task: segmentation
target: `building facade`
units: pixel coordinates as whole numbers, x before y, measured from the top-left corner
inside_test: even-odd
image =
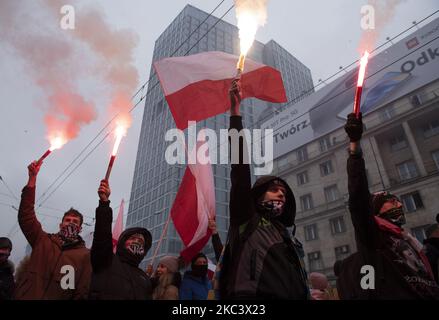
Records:
[[[386,190],[400,197],[406,214],[407,222],[405,227],[422,242],[425,237],[425,230],[428,225],[434,223],[439,210],[439,202],[437,198],[439,191],[439,80],[436,80],[364,116],[363,120],[366,129],[361,142],[365,160],[370,192]],[[275,160],[275,173],[285,179],[294,190],[297,204],[297,236],[304,246],[306,267],[309,272],[316,271],[324,273],[334,280],[333,265],[338,260],[342,260],[356,251],[355,236],[348,208],[347,174],[346,170],[348,139],[345,130],[341,127],[290,152]]]

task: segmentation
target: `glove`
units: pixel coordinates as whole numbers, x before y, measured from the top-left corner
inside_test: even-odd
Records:
[[[358,120],[355,113],[352,113],[348,115],[346,124],[344,127],[347,134],[351,142],[356,142],[360,140],[362,136],[363,131],[362,114],[363,113],[359,113],[359,117]]]

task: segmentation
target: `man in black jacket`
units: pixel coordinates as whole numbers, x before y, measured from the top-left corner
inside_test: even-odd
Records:
[[[309,293],[306,282],[306,275],[301,266],[300,260],[294,244],[289,235],[287,228],[293,226],[295,215],[295,199],[292,191],[286,182],[278,177],[270,176],[265,176],[258,179],[252,188],[251,185],[250,166],[243,161],[243,154],[246,147],[245,139],[241,139],[238,146],[231,144],[233,154],[233,148],[237,148],[239,153],[239,162],[234,164],[232,155],[232,160],[230,202],[229,206],[230,214],[230,227],[220,274],[220,299],[309,299]],[[238,81],[234,80],[230,92],[231,106],[230,129],[229,133],[234,129],[240,132],[243,128],[239,107],[241,99]]]
[[[344,262],[337,264],[337,272],[340,276],[337,288],[344,288],[346,292],[340,292],[340,296],[344,298],[361,299],[439,299],[439,288],[434,280],[429,263],[415,238],[405,231],[402,227],[405,223],[405,218],[401,202],[397,197],[387,192],[379,192],[372,195],[369,193],[364,158],[363,160],[360,142],[363,131],[361,113],[358,119],[355,114],[349,114],[345,128],[350,140],[349,155],[347,164],[349,199],[349,207],[357,241],[358,252]],[[361,286],[361,267],[366,265],[371,266],[374,271],[373,285]]]
[[[91,251],[91,261],[93,273],[90,288],[89,299],[116,300],[143,300],[152,299],[152,286],[149,278],[138,266],[145,256],[150,248],[152,240],[150,232],[144,228],[130,228],[125,230],[120,236],[117,245],[116,254],[113,254],[112,243],[112,233],[111,228],[113,218],[109,198],[111,192],[107,181],[102,179],[98,192],[100,199],[99,206],[96,210],[96,219],[94,236]]]
[[[15,287],[14,274],[14,266],[12,262],[8,259],[12,250],[12,243],[9,238],[4,237],[0,237],[0,300],[11,300],[13,297]]]

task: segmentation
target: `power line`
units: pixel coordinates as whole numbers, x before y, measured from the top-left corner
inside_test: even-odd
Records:
[[[4,177],[0,176],[0,179],[3,183],[12,197],[16,200],[18,201],[18,198],[17,197],[12,191],[6,182],[3,178]]]

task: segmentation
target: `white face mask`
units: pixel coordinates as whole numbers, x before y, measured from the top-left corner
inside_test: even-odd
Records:
[[[275,200],[264,200],[266,201],[262,201],[261,204],[260,204],[263,209],[271,215],[269,216],[275,217],[280,216],[283,212],[284,207],[284,203],[283,201]]]
[[[80,227],[73,223],[68,223],[70,224],[64,225],[62,226],[59,233],[61,236],[62,237],[67,240],[76,240],[78,237],[80,231]]]
[[[143,256],[144,254],[144,249],[143,245],[142,245],[138,243],[132,243],[126,248],[134,255]]]

